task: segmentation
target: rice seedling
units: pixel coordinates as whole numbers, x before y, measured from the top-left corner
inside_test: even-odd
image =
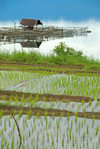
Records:
[[[46,110],[42,116],[43,110],[37,110],[35,116],[33,116],[32,109],[28,110],[27,115],[23,115],[26,111],[14,109],[14,114],[19,127],[21,132],[22,140],[21,149],[32,148],[37,149],[56,148],[60,149],[65,148],[79,149],[90,148],[98,149],[97,148],[100,142],[100,119],[95,119],[95,115],[93,115],[93,118],[87,118],[85,112],[99,112],[100,105],[98,100],[96,100],[100,98],[100,76],[95,74],[96,75],[90,74],[89,75],[85,74],[59,74],[34,72],[30,72],[4,71],[0,71],[0,89],[7,91],[7,90],[27,93],[33,93],[37,95],[33,97],[34,96],[30,95],[26,97],[23,95],[18,96],[17,94],[12,96],[11,94],[7,97],[0,95],[2,98],[0,101],[0,105],[5,104],[8,106],[29,107],[33,108],[52,109],[67,110],[67,111],[64,117],[61,112],[57,117],[54,110],[51,114]],[[0,109],[0,147],[6,149],[4,148],[11,149],[9,148],[15,149],[19,148],[19,138],[16,126],[11,114],[5,113],[5,111]],[[45,96],[41,97],[40,94],[60,95],[62,95],[61,99],[66,97],[64,95],[88,97],[91,99],[86,103],[84,99],[81,99],[81,102],[77,102],[71,101],[63,102],[59,101],[58,96],[55,101],[52,101],[52,95],[49,99],[49,102],[45,101],[49,98]],[[79,117],[78,112],[83,112],[83,117]],[[70,112],[74,112],[74,116],[70,116]],[[6,101],[6,99],[7,98],[10,100]]]

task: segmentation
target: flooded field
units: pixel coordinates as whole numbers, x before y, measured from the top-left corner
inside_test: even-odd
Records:
[[[17,148],[25,149],[31,149],[29,148],[38,149],[65,149],[69,148],[76,149],[99,149],[100,145],[100,75],[95,73],[91,73],[89,74],[85,73],[73,74],[64,74],[66,73],[59,74],[52,72],[44,71],[46,72],[24,71],[10,71],[0,71],[0,149],[19,149]]]

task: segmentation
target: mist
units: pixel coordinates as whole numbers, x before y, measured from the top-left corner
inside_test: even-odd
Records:
[[[44,24],[44,26],[49,26],[66,27],[89,27],[87,28],[93,32],[90,33],[86,36],[73,37],[61,39],[58,40],[48,41],[43,42],[39,49],[29,48],[23,48],[24,51],[29,52],[31,50],[39,51],[41,53],[46,55],[51,53],[54,47],[58,45],[61,42],[65,42],[67,46],[69,46],[75,48],[75,50],[80,50],[84,53],[83,54],[98,60],[100,60],[100,21],[92,20],[90,20],[82,22],[71,22],[63,20],[55,21],[44,21],[46,20],[42,21]],[[0,47],[0,51],[8,52],[10,53],[14,51],[14,45],[12,44],[8,44],[10,45],[1,45]],[[15,22],[16,22],[17,27],[19,25],[19,21],[17,21],[12,22],[11,21],[7,22],[0,22],[0,26],[14,26],[14,23]],[[22,51],[22,48],[20,44],[15,44],[15,47],[16,51]]]

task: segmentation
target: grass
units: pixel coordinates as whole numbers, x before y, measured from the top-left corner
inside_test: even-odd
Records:
[[[63,95],[84,96],[88,96],[93,98],[95,100],[91,100],[86,104],[83,99],[80,103],[71,102],[67,102],[63,103],[58,101],[52,102],[39,101],[39,96],[34,97],[34,100],[31,100],[32,96],[31,96],[25,100],[24,96],[20,96],[21,100],[19,101],[17,95],[13,97],[11,93],[9,96],[9,101],[4,100],[5,96],[1,94],[0,98],[3,97],[0,101],[0,148],[5,149],[15,148],[15,149],[19,148],[19,138],[16,126],[11,114],[7,115],[4,115],[5,110],[2,110],[4,105],[12,107],[14,114],[21,132],[22,140],[21,149],[27,149],[31,148],[38,149],[38,148],[45,149],[58,148],[56,149],[70,148],[74,149],[95,148],[99,148],[100,140],[100,119],[96,119],[95,115],[88,119],[85,112],[96,113],[99,117],[100,107],[100,103],[96,100],[100,98],[100,75],[91,73],[91,74],[84,73],[74,74],[63,74],[63,70],[64,71],[70,68],[60,67],[55,67],[55,65],[63,65],[70,66],[80,65],[84,66],[82,70],[100,71],[100,62],[82,55],[84,54],[81,51],[77,52],[72,48],[68,47],[63,43],[61,43],[56,47],[55,47],[51,55],[45,56],[39,53],[35,52],[26,53],[24,52],[15,52],[11,54],[7,53],[0,53],[0,58],[1,64],[0,68],[5,68],[5,70],[1,69],[0,74],[0,90],[4,89],[21,91],[26,92],[52,94]],[[16,65],[6,64],[9,63],[15,62],[19,63],[34,64],[42,64],[42,66],[38,66],[34,67],[29,65],[30,66],[20,65]],[[54,112],[56,109],[68,111],[67,113],[65,118],[61,112],[58,117],[56,117],[56,113]],[[44,116],[41,116],[40,114],[39,108],[42,108],[41,112],[43,112],[43,109],[52,109],[52,115],[48,117],[48,110],[44,111]],[[38,67],[40,69],[51,69],[56,72],[48,72],[46,71],[42,72],[38,71]],[[28,70],[29,68],[32,69],[32,67],[36,71],[27,72],[21,71],[19,70],[23,68]],[[22,107],[30,108],[26,115],[24,115]],[[6,70],[6,68],[17,68],[18,66],[19,71],[10,71]],[[35,111],[35,116],[31,116],[33,111],[32,112],[31,108],[38,108],[38,111]],[[83,112],[84,114],[80,119],[78,116],[77,112]],[[70,116],[70,112],[69,111],[74,112],[74,116]],[[14,108],[16,106],[21,107],[19,110]],[[59,69],[61,72],[61,68],[62,70],[61,74],[57,74]],[[50,65],[49,68],[43,65]],[[75,68],[74,71],[75,72],[77,68]],[[2,62],[7,62],[5,64]]]
[[[92,58],[86,57],[88,56],[83,56],[83,53],[80,51],[76,51],[75,49],[68,47],[63,43],[60,43],[58,46],[53,49],[53,53],[49,55],[43,55],[38,52],[32,52],[32,51],[28,53],[24,52],[14,52],[10,54],[9,53],[1,52],[0,55],[0,61],[3,62],[1,61],[10,62],[14,62],[30,64],[39,64],[56,65],[85,65],[87,67],[94,69],[94,67],[98,69],[100,69],[100,68],[98,68],[100,64],[100,61],[95,60]]]

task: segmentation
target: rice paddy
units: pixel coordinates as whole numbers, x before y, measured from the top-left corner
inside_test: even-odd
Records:
[[[48,71],[50,68],[46,71],[38,71],[37,67],[36,70],[32,71],[32,65],[31,67],[31,71],[28,71],[28,65],[26,71],[19,70],[19,67],[14,65],[13,68],[17,70],[9,70],[9,66],[5,69],[0,71],[0,148],[3,149],[57,149],[99,149],[100,145],[100,73],[87,73],[83,72],[77,73],[63,73],[69,68],[63,68],[62,73],[58,73],[58,68],[60,72],[60,67],[56,68],[52,68],[52,70]],[[44,70],[41,65],[38,69]]]

